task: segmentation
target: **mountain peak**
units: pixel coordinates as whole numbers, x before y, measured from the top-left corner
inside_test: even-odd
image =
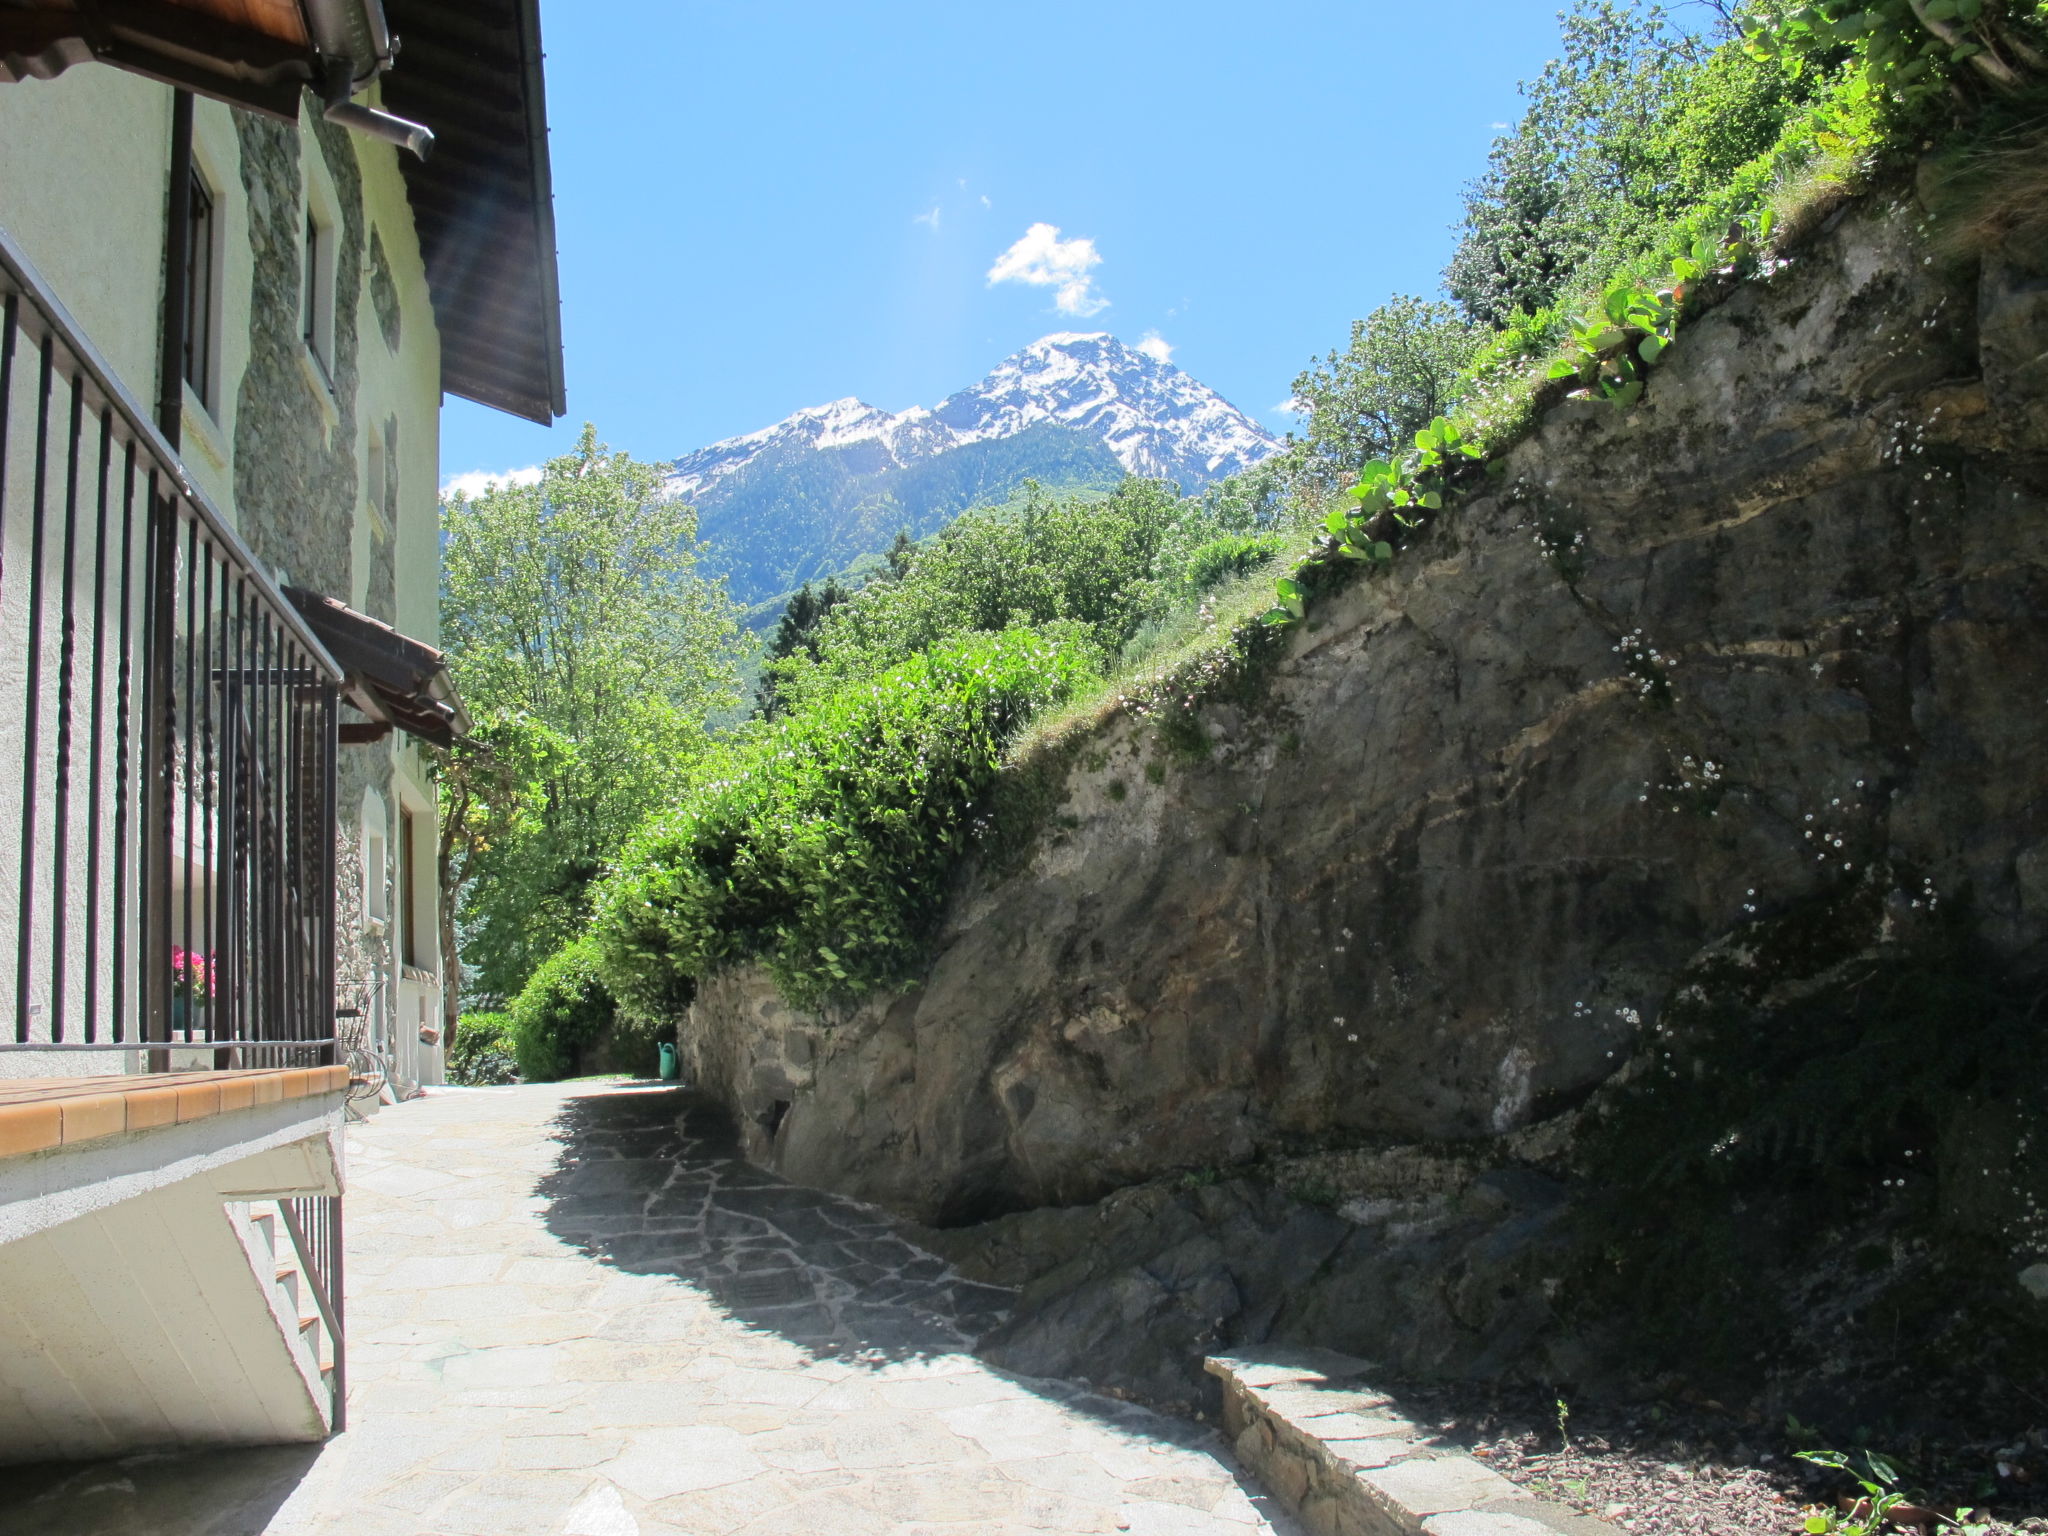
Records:
[[[1278,441],[1194,377],[1103,332],[1046,334],[998,363],[984,378],[935,405],[892,413],[851,396],[799,410],[771,427],[711,445],[674,461],[665,484],[670,493],[696,502],[706,537],[713,537],[746,506],[767,523],[834,517],[823,504],[851,496],[848,513],[889,522],[882,541],[900,525],[928,533],[935,517],[1008,497],[1026,477],[1052,484],[1107,484],[1120,473],[1171,480],[1190,490],[1250,467],[1279,449]],[[741,595],[749,600],[793,586],[809,570],[800,562],[776,564],[775,585],[750,580]],[[955,487],[937,501],[927,488],[943,482]],[[846,551],[848,559],[870,551],[861,543]],[[845,567],[820,564],[816,574]]]

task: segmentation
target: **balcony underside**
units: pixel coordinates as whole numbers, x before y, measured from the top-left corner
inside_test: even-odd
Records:
[[[268,1443],[321,1438],[331,1426],[330,1394],[322,1370],[325,1339],[306,1305],[290,1242],[266,1202],[341,1192],[340,1130],[345,1070],[162,1074],[63,1080],[19,1080],[0,1091],[0,1462],[100,1456],[148,1447]]]

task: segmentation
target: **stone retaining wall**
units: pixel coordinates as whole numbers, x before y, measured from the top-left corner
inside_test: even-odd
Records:
[[[1615,1527],[1536,1497],[1475,1459],[1444,1445],[1399,1412],[1392,1398],[1366,1384],[1367,1363],[1323,1349],[1265,1351],[1256,1357],[1209,1357],[1204,1366],[1223,1384],[1223,1425],[1241,1463],[1317,1536],[1620,1536]]]

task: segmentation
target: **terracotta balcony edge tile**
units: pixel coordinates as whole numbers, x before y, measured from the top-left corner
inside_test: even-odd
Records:
[[[178,1119],[178,1088],[173,1086],[128,1090],[125,1094],[128,1131],[151,1129],[176,1123]]]
[[[251,1077],[237,1075],[225,1078],[218,1084],[219,1100],[219,1112],[226,1113],[254,1107],[256,1089],[255,1080]]]
[[[17,1103],[0,1106],[0,1157],[18,1155],[39,1151],[60,1145],[62,1137],[61,1116],[58,1103]]]
[[[176,1090],[178,1123],[184,1123],[218,1114],[221,1107],[221,1091],[219,1083],[194,1083],[181,1086]]]
[[[69,1145],[81,1141],[123,1133],[128,1125],[127,1094],[118,1091],[99,1095],[67,1098],[57,1101],[60,1111],[63,1143]]]

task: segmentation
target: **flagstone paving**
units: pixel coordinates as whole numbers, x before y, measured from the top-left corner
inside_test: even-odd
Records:
[[[75,1469],[37,1468],[5,1503],[9,1533],[176,1533],[180,1536],[658,1536],[1135,1532],[1144,1536],[1241,1536],[1294,1529],[1228,1462],[1214,1433],[1061,1383],[1008,1377],[971,1357],[972,1340],[1001,1317],[1009,1293],[963,1281],[870,1208],[786,1184],[739,1161],[715,1116],[681,1089],[591,1083],[450,1092],[385,1110],[349,1135],[348,1235],[349,1430],[323,1446],[128,1459]]]

